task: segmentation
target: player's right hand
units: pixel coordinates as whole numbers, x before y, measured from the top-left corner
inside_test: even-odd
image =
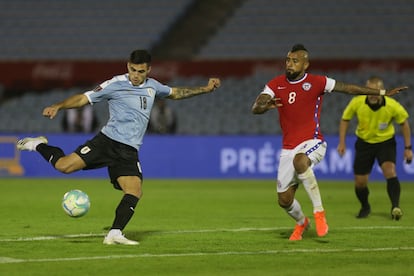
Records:
[[[43,112],[43,116],[48,117],[51,119],[53,119],[56,115],[58,113],[59,109],[58,107],[51,105],[53,106],[51,106],[44,108]]]

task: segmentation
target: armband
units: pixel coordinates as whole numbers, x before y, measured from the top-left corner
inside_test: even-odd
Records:
[[[405,150],[412,150],[412,146],[410,144],[409,146],[405,146]]]

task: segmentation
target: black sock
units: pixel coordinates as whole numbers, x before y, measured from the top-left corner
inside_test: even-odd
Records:
[[[139,200],[140,199],[130,194],[125,194],[122,199],[117,208],[115,214],[115,218],[113,223],[111,229],[118,229],[123,230],[129,221],[132,217],[134,213],[134,210],[138,203]]]
[[[56,163],[61,157],[65,156],[64,152],[59,148],[42,143],[41,143],[36,147],[36,151],[37,151],[42,155],[44,159],[53,165],[54,168]]]
[[[400,183],[397,177],[395,177],[387,179],[387,189],[388,195],[391,201],[392,207],[392,208],[397,207],[399,207],[400,191]]]
[[[368,187],[355,187],[355,191],[356,195],[362,206],[362,208],[370,208],[370,206],[368,202],[368,199],[369,191]]]

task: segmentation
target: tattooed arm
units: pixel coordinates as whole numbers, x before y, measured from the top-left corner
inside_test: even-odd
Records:
[[[355,85],[353,84],[349,84],[337,81],[333,90],[333,91],[338,92],[340,92],[355,95],[382,95],[391,96],[398,93],[403,90],[407,89],[409,87],[405,86],[399,87],[388,90],[383,90],[370,88],[362,86]]]
[[[252,107],[252,113],[255,114],[262,114],[268,111],[268,110],[276,108],[282,106],[282,104],[278,102],[281,99],[277,98],[272,98],[270,95],[266,94],[260,94],[256,99]]]
[[[208,83],[207,86],[195,87],[173,87],[170,96],[167,98],[174,99],[182,99],[187,98],[201,94],[208,93],[213,91],[220,86],[220,79],[216,78],[210,78]]]

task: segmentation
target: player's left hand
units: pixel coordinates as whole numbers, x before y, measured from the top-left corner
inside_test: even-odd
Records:
[[[210,78],[207,86],[208,86],[209,91],[213,91],[219,87],[220,87],[221,81],[220,83],[220,79],[216,78]]]
[[[51,119],[53,119],[55,117],[59,110],[59,108],[53,105],[45,108],[44,108],[43,112],[43,116],[48,117]]]
[[[404,90],[408,89],[408,86],[401,86],[403,87],[392,88],[394,89],[387,90],[385,95],[388,96],[392,96],[399,93],[400,92]]]

